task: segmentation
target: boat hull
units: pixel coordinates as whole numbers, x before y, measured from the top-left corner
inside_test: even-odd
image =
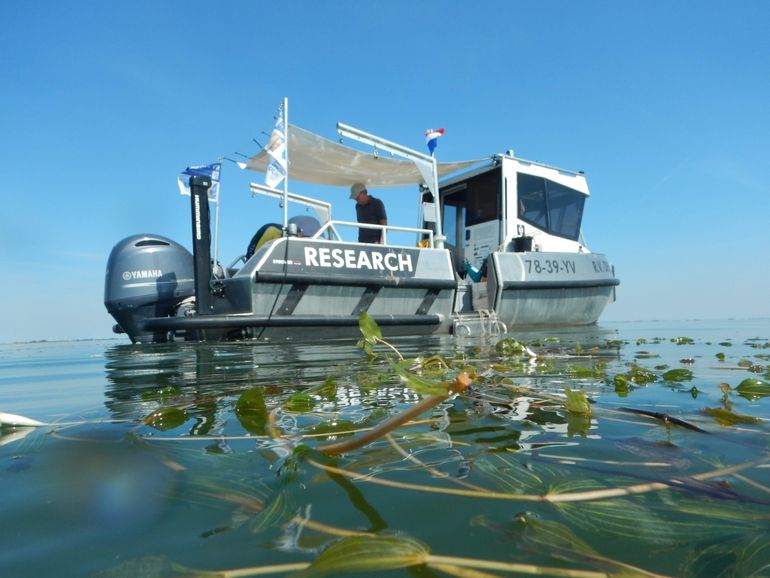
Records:
[[[490,261],[488,286],[489,306],[508,328],[521,326],[587,325],[596,323],[608,303],[614,299],[615,288],[620,282],[614,276],[613,269],[604,255],[591,253],[550,253],[542,252],[506,253],[497,252],[492,254]]]
[[[140,308],[128,304],[118,311],[114,305],[126,290],[109,274],[107,307],[133,342],[161,342],[176,339],[195,341],[245,339],[283,339],[316,340],[359,337],[359,314],[367,311],[386,336],[444,334],[462,329],[466,333],[498,331],[524,326],[588,325],[596,322],[613,295],[617,282],[604,255],[584,253],[493,253],[489,260],[487,283],[470,284],[456,276],[448,249],[394,247],[285,236],[267,244],[233,274],[212,280],[204,307],[191,302],[189,286],[174,308],[163,294],[163,309],[154,306],[160,295],[156,286],[164,279],[146,281],[147,293]],[[134,263],[134,268],[149,267],[159,256],[124,242],[118,245],[129,255],[117,252],[112,261]],[[179,252],[179,266],[187,279],[190,275],[190,255]],[[166,277],[177,275],[170,260],[157,270]],[[473,294],[473,300],[461,298],[465,292]]]
[[[360,335],[358,327],[360,313],[365,310],[381,327],[384,335],[450,333],[456,283],[448,250],[394,247],[291,237],[285,237],[275,241],[259,251],[231,278],[219,280],[215,289],[219,294],[209,311],[198,311],[191,317],[157,317],[144,320],[141,325],[146,334],[168,331],[192,340],[255,338],[312,338],[325,339]]]

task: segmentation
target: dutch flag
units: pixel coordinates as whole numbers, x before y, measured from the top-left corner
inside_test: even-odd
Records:
[[[444,135],[446,129],[442,128],[437,129],[430,129],[426,130],[425,134],[426,140],[426,144],[428,148],[432,156],[436,147],[438,138]]]

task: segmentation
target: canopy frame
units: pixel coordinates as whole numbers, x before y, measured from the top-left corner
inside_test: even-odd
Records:
[[[400,156],[413,162],[425,181],[425,183],[433,194],[436,207],[436,215],[441,215],[439,197],[437,166],[435,157],[423,154],[393,142],[342,123],[337,122],[337,131],[341,138],[350,138],[367,145],[374,146],[376,150],[381,149],[393,155]],[[442,231],[441,219],[437,218],[434,223],[435,230],[434,241],[436,247],[443,250],[445,238]]]

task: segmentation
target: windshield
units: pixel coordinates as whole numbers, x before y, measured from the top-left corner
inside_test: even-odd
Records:
[[[517,178],[519,218],[551,234],[577,241],[579,237],[583,208],[586,196],[585,194],[550,180],[536,176],[518,173]]]

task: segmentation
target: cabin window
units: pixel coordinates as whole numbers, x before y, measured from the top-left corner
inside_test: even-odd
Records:
[[[539,177],[519,173],[517,177],[519,218],[551,234],[573,240],[578,240],[580,231],[585,194],[555,182]]]
[[[558,183],[547,181],[549,216],[549,229],[552,234],[578,241],[579,236],[585,195]]]
[[[459,207],[447,204],[443,208],[444,219],[443,220],[443,232],[447,239],[448,243],[454,246],[458,245],[458,239],[462,238],[458,232],[457,221],[457,216]]]
[[[545,179],[520,173],[517,178],[519,206],[519,218],[544,230],[548,229],[547,220],[546,195],[545,186]]]
[[[470,226],[481,223],[499,219],[498,204],[498,195],[500,176],[499,171],[491,171],[471,179],[467,182],[466,197],[467,203],[466,226]]]

